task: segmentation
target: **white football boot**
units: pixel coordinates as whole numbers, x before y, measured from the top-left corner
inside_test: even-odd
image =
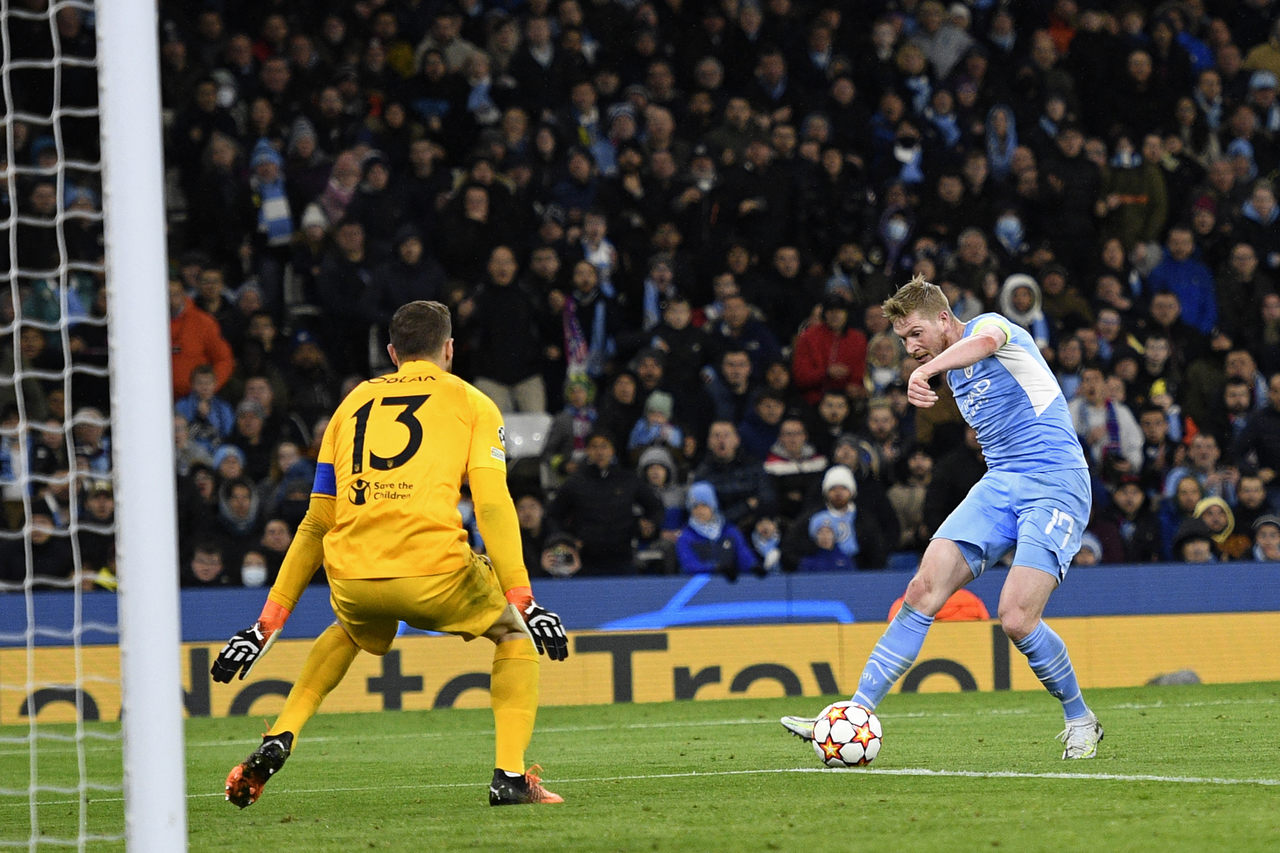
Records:
[[[814,728],[816,723],[816,719],[788,715],[781,718],[780,723],[790,733],[806,741],[812,741]]]
[[[1104,733],[1099,720],[1090,710],[1087,716],[1066,722],[1066,727],[1056,738],[1065,745],[1062,759],[1090,759],[1096,756],[1098,743],[1103,739]]]

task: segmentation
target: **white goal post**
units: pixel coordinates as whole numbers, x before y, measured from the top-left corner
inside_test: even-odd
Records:
[[[183,851],[187,846],[185,759],[179,622],[180,608],[158,39],[158,0],[0,0],[0,340],[0,385],[4,414],[0,430],[0,488],[5,512],[0,528],[0,724],[0,848],[94,850],[124,842],[128,851]],[[102,719],[91,690],[117,696],[120,721]],[[110,386],[110,434],[100,407],[107,407],[106,377]]]
[[[117,488],[117,553],[120,567],[119,606],[126,848],[132,851],[184,851],[187,840],[176,527],[162,146],[156,0],[110,0],[96,4],[107,290],[111,316],[109,354],[112,376],[113,446]]]

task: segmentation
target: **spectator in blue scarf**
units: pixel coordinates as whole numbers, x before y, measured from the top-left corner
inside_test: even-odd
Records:
[[[857,509],[854,500],[858,491],[851,470],[845,465],[834,465],[823,476],[822,489],[825,506],[810,516],[807,522],[808,535],[817,548],[817,553],[808,555],[800,561],[800,570],[819,569],[856,568],[860,549],[856,528]]]
[[[282,305],[284,269],[291,255],[291,245],[294,231],[293,216],[284,178],[284,158],[264,137],[257,142],[252,152],[250,185],[257,218],[255,252],[259,259],[259,279],[269,306],[274,309]]]
[[[988,113],[986,124],[986,151],[992,174],[998,180],[1004,180],[1009,176],[1013,154],[1018,145],[1018,135],[1013,110],[1005,104],[996,104]]]
[[[715,490],[709,482],[696,482],[689,488],[686,504],[690,517],[676,542],[677,560],[682,571],[689,574],[711,573],[723,574],[729,581],[735,581],[743,571],[756,569],[759,560],[735,525],[726,524],[724,517],[719,511]]]

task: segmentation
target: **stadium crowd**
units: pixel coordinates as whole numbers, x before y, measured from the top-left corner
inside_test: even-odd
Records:
[[[390,313],[410,299],[439,299],[453,310],[458,373],[495,399],[512,424],[542,413],[547,445],[538,459],[513,461],[511,474],[531,575],[552,576],[688,571],[739,575],[907,564],[986,467],[950,396],[926,411],[907,404],[904,380],[913,369],[879,304],[914,273],[941,285],[961,320],[996,310],[1031,331],[1063,388],[1094,475],[1094,511],[1077,563],[1280,559],[1280,207],[1280,4],[1271,0],[872,2],[777,0],[374,0],[352,3],[162,1],[160,31],[172,279],[169,292],[184,585],[270,584],[309,499],[315,453],[330,412],[356,381],[390,369],[385,350]],[[105,379],[77,370],[69,387],[29,372],[64,368],[56,320],[68,310],[71,365],[106,365],[102,276],[79,272],[66,280],[28,275],[6,295],[0,462],[11,527],[24,523],[17,471],[43,475],[30,496],[36,572],[66,575],[68,506],[80,494],[79,519],[111,520],[109,479],[68,486],[69,452],[97,479],[110,475]],[[62,200],[38,168],[17,181],[16,269],[40,270],[101,259],[100,233],[96,185],[68,178]],[[7,127],[14,164],[49,167],[50,137],[15,120]],[[92,21],[71,5],[57,12],[59,44],[92,50]],[[79,531],[81,560],[110,574],[109,527],[88,524]],[[14,371],[21,370],[29,453],[20,458]],[[19,578],[24,554],[10,548],[0,573]]]

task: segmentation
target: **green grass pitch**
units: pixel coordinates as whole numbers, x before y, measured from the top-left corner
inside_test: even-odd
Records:
[[[823,770],[808,745],[787,735],[775,721],[782,713],[816,713],[826,702],[820,699],[752,699],[631,705],[543,708],[528,758],[543,765],[545,784],[566,798],[563,806],[489,808],[485,793],[492,766],[491,716],[483,710],[318,715],[309,725],[291,759],[257,804],[241,811],[224,802],[220,788],[226,772],[256,744],[263,723],[255,718],[189,720],[186,761],[190,850],[197,851],[499,850],[895,850],[1275,850],[1280,834],[1280,683],[1092,690],[1086,694],[1107,729],[1097,760],[1063,763],[1055,737],[1062,723],[1057,703],[1042,693],[892,694],[879,709],[886,733],[880,756],[869,769]],[[74,795],[42,794],[37,814],[43,831],[74,838],[78,809]],[[41,742],[40,774],[46,784],[75,782],[75,757],[66,744]],[[27,840],[30,816],[25,797],[0,796],[0,843]],[[100,794],[89,807],[89,831],[120,832],[122,808],[118,794]],[[119,758],[110,745],[89,743],[90,778],[119,778]],[[0,747],[6,788],[27,779],[26,749],[5,742]],[[122,850],[123,844],[98,843],[88,850]],[[21,736],[27,730],[9,728],[0,736]]]

